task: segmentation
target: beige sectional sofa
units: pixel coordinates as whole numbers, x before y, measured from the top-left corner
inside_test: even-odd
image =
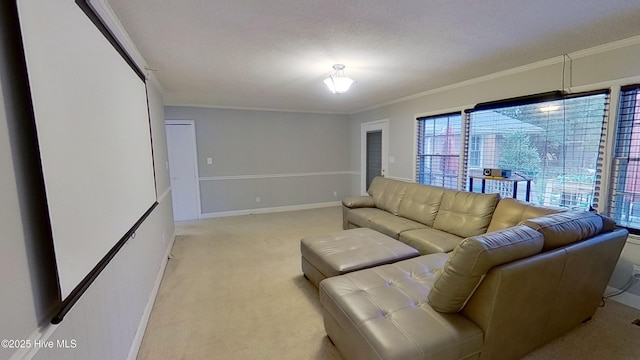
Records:
[[[376,176],[370,185],[368,196],[348,197],[343,200],[343,229],[363,227],[371,228],[407,244],[426,254],[452,251],[464,238],[502,229],[517,225],[519,221],[565,210],[558,208],[541,207],[510,198],[500,199],[499,194],[484,194],[467,192],[401,181]]]
[[[595,313],[629,232],[604,217],[585,211],[564,211],[536,206],[512,199],[500,199],[495,195],[460,192],[381,178],[376,178],[370,189],[370,196],[344,199],[344,228],[369,227],[417,248],[425,255],[325,279],[320,282],[319,291],[325,327],[328,335],[345,359],[488,359],[493,360],[516,359],[577,326]]]

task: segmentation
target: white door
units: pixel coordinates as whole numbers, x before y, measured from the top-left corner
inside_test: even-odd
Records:
[[[166,122],[167,145],[168,151],[170,177],[173,206],[174,220],[179,221],[192,220],[199,219],[200,215],[199,185],[198,180],[197,161],[195,135],[195,126],[194,121],[187,121],[171,120]]]
[[[361,179],[362,193],[365,194],[372,180],[375,176],[385,176],[388,165],[388,121],[384,120],[370,122],[361,124]]]

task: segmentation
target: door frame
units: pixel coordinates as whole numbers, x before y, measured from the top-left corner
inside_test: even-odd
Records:
[[[165,122],[165,131],[167,131],[166,127],[170,125],[187,125],[190,127],[192,134],[191,139],[193,140],[191,145],[194,158],[194,173],[195,177],[194,181],[195,191],[195,198],[196,202],[195,207],[196,211],[197,219],[202,219],[202,211],[199,179],[198,160],[197,146],[195,126],[195,120],[171,120],[167,119]],[[168,162],[171,158],[168,154]],[[169,171],[170,180],[171,182],[171,174]],[[169,151],[169,147],[167,145],[167,152]],[[173,195],[173,188],[172,193]]]
[[[382,155],[382,168],[383,176],[386,176],[388,167],[388,141],[389,143],[388,134],[388,119],[384,119],[380,120],[367,122],[361,124],[361,194],[365,195],[367,191],[366,184],[366,166],[367,132],[381,131],[382,143],[382,147],[381,151]]]

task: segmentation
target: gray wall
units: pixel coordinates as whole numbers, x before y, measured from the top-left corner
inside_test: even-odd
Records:
[[[144,330],[140,326],[150,310],[156,285],[159,281],[174,234],[168,175],[163,165],[156,170],[158,189],[161,196],[159,205],[139,229],[136,237],[125,245],[58,326],[49,325],[51,312],[56,304],[56,283],[51,244],[47,241],[46,214],[42,200],[42,184],[38,177],[37,151],[29,108],[26,78],[24,74],[14,2],[0,2],[0,185],[0,227],[2,234],[0,245],[0,283],[3,292],[0,301],[0,339],[35,340],[42,339],[76,341],[76,349],[9,349],[0,347],[0,358],[70,359],[125,359],[136,350]],[[164,164],[167,158],[165,140],[162,94],[151,85],[149,91],[156,164]]]
[[[563,70],[562,57],[495,74],[431,91],[352,115],[349,140],[351,144],[351,170],[356,173],[360,168],[360,123],[385,119],[389,119],[389,156],[395,157],[395,162],[389,164],[388,177],[413,180],[415,176],[415,119],[421,116],[434,115],[471,108],[477,103],[545,92],[562,89],[562,78]],[[640,83],[640,36],[631,39],[571,54],[574,63],[566,65],[565,84],[571,84],[573,92],[587,91],[612,87],[612,92],[610,113],[615,119],[618,97],[618,90],[621,85]],[[618,288],[623,286],[631,274],[631,264],[640,264],[640,240],[633,240],[628,242],[611,281],[611,285]],[[629,293],[636,295],[629,300],[640,309],[640,285],[636,285]],[[604,189],[608,185],[606,177],[602,179]],[[569,66],[574,72],[569,78]]]
[[[349,156],[350,152],[349,137],[349,116],[343,115],[266,111],[220,109],[193,107],[167,106],[164,111],[167,120],[194,120],[195,124],[201,204],[203,217],[250,212],[257,209],[290,208],[336,202],[349,193]],[[207,165],[206,158],[213,158],[213,165]],[[260,202],[256,202],[256,197],[260,197]]]

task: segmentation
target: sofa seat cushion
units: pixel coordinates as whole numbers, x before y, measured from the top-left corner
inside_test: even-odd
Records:
[[[537,254],[541,251],[544,242],[542,234],[526,226],[517,226],[500,231],[488,233],[481,235],[464,239],[450,254],[448,259],[441,272],[438,273],[428,299],[431,306],[438,311],[452,313],[459,312],[469,299],[484,276],[493,267]]]
[[[447,254],[431,254],[387,265],[380,266],[327,279],[320,283],[320,298],[327,332],[345,358],[354,359],[423,359],[438,360],[467,358],[479,353],[483,344],[483,332],[478,326],[463,316],[456,314],[445,314],[434,311],[426,300],[435,280],[435,272],[443,266],[447,259]]]
[[[423,255],[435,253],[447,253],[452,251],[464,238],[460,237],[456,235],[432,228],[419,229],[411,230],[400,233],[399,240],[412,247],[416,248]]]
[[[441,204],[433,225],[433,228],[454,234],[464,238],[485,233],[489,225],[494,211],[499,199],[499,194],[487,194],[456,191],[447,189],[444,194]]]
[[[383,210],[378,209],[374,207],[375,208],[362,208],[350,209],[348,213],[348,222],[353,225],[357,227],[368,227],[372,219],[387,216],[391,217],[395,216]]]
[[[400,232],[427,227],[425,225],[405,218],[393,215],[386,211],[375,208],[359,208],[357,209],[352,209],[349,214],[348,222],[360,227],[366,227],[375,230],[393,238],[398,240]]]

